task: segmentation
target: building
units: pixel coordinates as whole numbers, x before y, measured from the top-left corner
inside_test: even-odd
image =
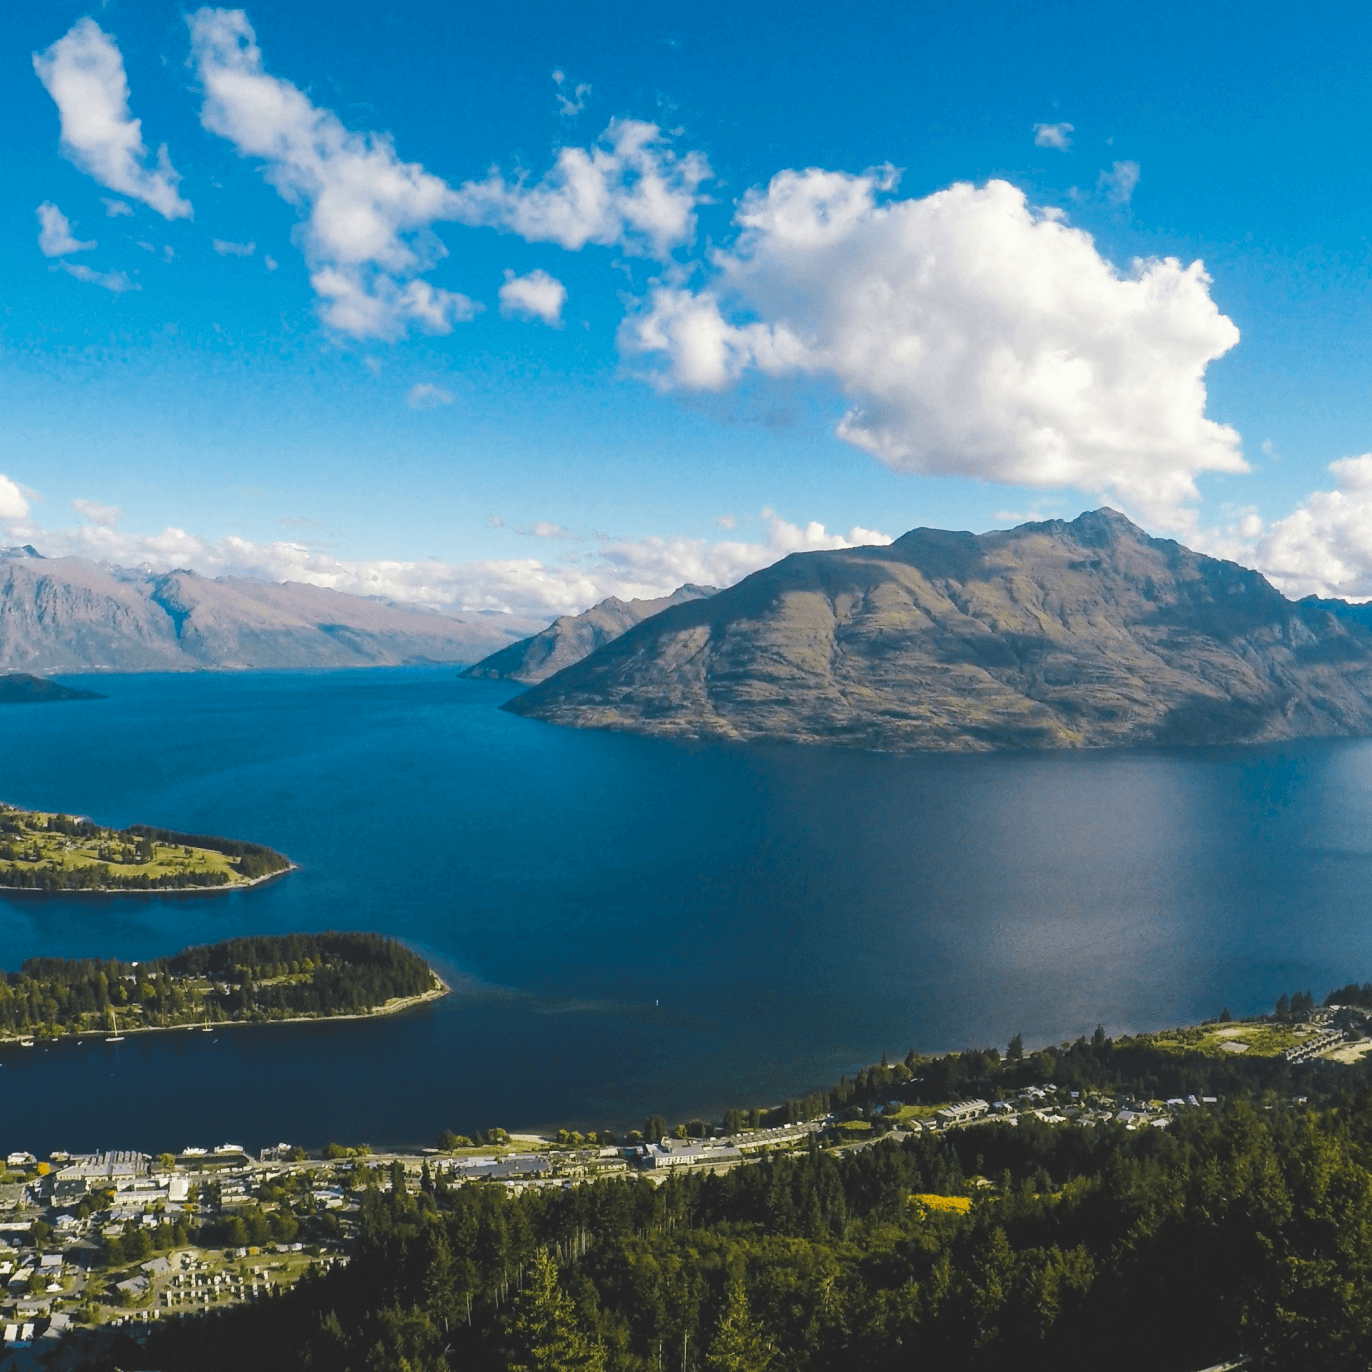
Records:
[[[988,1102],[979,1098],[945,1106],[936,1112],[936,1119],[946,1126],[968,1123],[986,1116],[990,1108]]]
[[[645,1145],[640,1156],[642,1166],[653,1170],[680,1166],[733,1164],[741,1160],[742,1154],[738,1148],[730,1145],[715,1145],[664,1139],[660,1143]]]

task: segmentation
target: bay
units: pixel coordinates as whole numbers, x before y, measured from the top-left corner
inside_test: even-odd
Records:
[[[338,673],[106,676],[97,684],[108,700],[0,708],[0,797],[13,804],[258,840],[289,854],[302,869],[263,889],[209,896],[0,897],[0,967],[40,954],[145,959],[235,934],[369,928],[400,937],[435,963],[455,993],[425,1009],[382,1020],[131,1036],[124,1042],[0,1048],[0,1149],[174,1148],[196,1142],[429,1144],[441,1128],[635,1127],[649,1110],[684,1119],[816,1089],[883,1053],[1005,1043],[1017,1031],[1032,1045],[1105,1029],[1117,1033],[1267,1009],[1279,993],[1372,978],[1372,742],[1334,740],[1225,751],[898,757],[819,749],[693,744],[560,729],[500,712],[510,688],[434,668]]]

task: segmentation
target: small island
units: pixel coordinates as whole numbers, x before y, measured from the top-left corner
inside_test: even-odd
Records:
[[[423,960],[396,941],[374,933],[329,932],[240,938],[187,949],[171,957],[142,962],[95,959],[36,958],[25,961],[17,972],[0,972],[0,1041],[99,1035],[116,1039],[127,1033],[184,1028],[212,1028],[235,1023],[289,1022],[325,1018],[351,1018],[392,1013],[446,994],[448,988]]]
[[[103,827],[86,818],[21,809],[0,803],[0,889],[52,892],[179,892],[212,891],[253,886],[293,869],[289,859],[264,845],[137,825],[121,830]]]
[[[0,704],[23,704],[78,700],[102,700],[108,698],[99,693],[66,686],[46,678],[26,673],[0,674]]]

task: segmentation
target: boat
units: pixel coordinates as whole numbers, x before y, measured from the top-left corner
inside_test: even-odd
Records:
[[[34,1039],[25,1039],[20,1041],[20,1046],[30,1048],[34,1046]]]
[[[124,1036],[116,1034],[111,1036],[106,1037],[105,1042],[110,1043],[124,1042]]]

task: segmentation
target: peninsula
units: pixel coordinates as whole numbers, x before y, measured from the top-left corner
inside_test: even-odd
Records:
[[[21,809],[0,803],[0,889],[123,893],[215,891],[253,886],[293,869],[289,859],[264,845],[137,825],[119,831],[101,826],[86,818]]]
[[[98,700],[107,698],[99,693],[66,686],[43,677],[27,673],[17,672],[0,675],[0,704],[24,704],[79,700]]]
[[[1290,601],[1257,572],[1149,536],[1118,512],[1102,508],[1068,521],[1051,520],[983,534],[917,528],[889,545],[794,554],[713,596],[667,608],[501,706],[514,713],[565,725],[666,736],[837,745],[890,751],[1206,745],[1372,734],[1372,636],[1361,609],[1338,601]]]
[[[329,932],[240,938],[186,949],[172,957],[143,962],[91,959],[34,958],[24,962],[17,973],[0,973],[0,1042],[94,1035],[115,1037],[134,1032],[243,1023],[288,1022],[326,1018],[351,1018],[391,1013],[446,994],[448,988],[423,960],[395,940],[373,933]]]

